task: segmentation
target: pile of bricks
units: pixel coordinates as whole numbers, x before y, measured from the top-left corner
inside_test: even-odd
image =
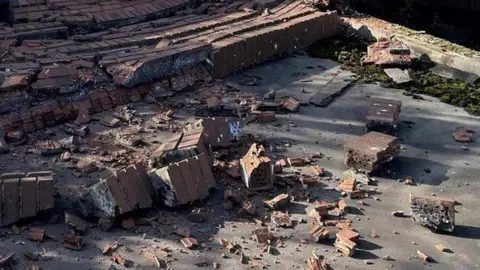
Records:
[[[52,172],[48,171],[37,171],[39,172],[19,173],[4,173],[0,175],[0,179],[2,187],[0,194],[0,207],[1,211],[0,216],[0,225],[3,226],[9,225],[23,219],[36,216],[39,212],[51,209],[55,207],[53,192],[54,192]]]

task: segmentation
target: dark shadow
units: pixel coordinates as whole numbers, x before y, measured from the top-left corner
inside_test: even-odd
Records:
[[[359,239],[357,243],[358,243],[360,249],[365,250],[377,250],[382,248],[382,246],[380,246],[374,243],[362,238],[363,239]]]
[[[347,211],[348,214],[356,215],[361,216],[365,215],[364,214],[360,209],[354,206],[348,206]]]
[[[479,240],[480,238],[480,228],[466,225],[457,225],[456,224],[455,229],[452,233],[441,233],[444,234],[450,235],[452,236],[462,238]]]
[[[377,259],[380,258],[376,255],[368,251],[364,250],[356,250],[353,256],[353,258],[365,260],[370,260]]]

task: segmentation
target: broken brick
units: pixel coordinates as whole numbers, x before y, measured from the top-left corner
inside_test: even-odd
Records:
[[[273,238],[273,235],[269,228],[260,228],[252,231],[253,239],[259,243],[266,243]]]
[[[330,269],[328,265],[323,258],[321,258],[318,256],[313,252],[312,256],[310,256],[307,262],[308,270],[328,270]]]
[[[366,116],[366,128],[367,132],[374,131],[387,134],[394,136],[396,135],[399,115],[401,110],[402,102],[400,101],[384,99],[372,99]]]
[[[79,126],[82,125],[88,124],[90,122],[90,118],[89,113],[87,109],[82,109],[78,111],[77,117],[74,122],[74,124]]]
[[[88,227],[88,223],[84,220],[77,216],[67,212],[65,212],[65,223],[67,226],[67,227],[71,228],[77,233],[81,235],[85,233]]]
[[[455,203],[453,200],[439,197],[435,196],[417,196],[410,193],[410,208],[412,212],[412,218],[421,225],[436,231],[436,230],[440,230],[449,232],[453,232],[455,225]]]
[[[268,122],[272,122],[276,121],[276,116],[274,112],[268,111],[261,111],[263,112],[258,112],[254,113],[255,121],[261,123]]]
[[[336,240],[334,244],[338,251],[344,255],[347,256],[351,257],[355,253],[357,245],[356,243],[352,241],[347,238],[342,238],[337,236]]]
[[[285,208],[290,202],[290,196],[287,194],[281,194],[270,200],[268,200],[264,202],[268,207],[272,209],[279,210]]]
[[[31,228],[29,231],[28,235],[28,239],[32,241],[40,241],[40,242],[44,240],[45,234],[45,230],[43,229],[35,228]]]
[[[238,247],[237,246],[232,244],[231,242],[224,238],[219,238],[218,241],[229,253],[235,253],[238,249]]]
[[[271,219],[274,224],[280,227],[285,227],[289,228],[293,227],[293,224],[289,214],[277,211],[274,211],[271,215]]]
[[[83,248],[84,244],[83,240],[80,236],[74,235],[66,235],[63,237],[64,243],[64,247],[74,250],[80,250]]]
[[[338,208],[341,214],[343,215],[347,213],[348,206],[347,205],[345,201],[344,200],[340,200],[338,203]]]
[[[431,259],[428,255],[421,251],[417,250],[417,254],[418,258],[426,262],[432,261],[431,260]]]
[[[398,138],[378,132],[370,132],[366,134],[349,141],[346,143],[344,148],[345,152],[345,164],[347,168],[355,169],[364,172],[370,173],[378,169],[386,163],[390,162],[393,158],[399,154],[400,150],[400,142]]]
[[[458,142],[468,143],[472,141],[473,132],[462,126],[456,128],[454,133],[453,134],[454,139]]]
[[[351,192],[356,190],[356,179],[353,177],[347,177],[343,179],[342,183],[340,183],[337,187],[338,190],[342,191]]]
[[[400,67],[407,66],[411,65],[412,59],[410,49],[403,43],[399,41],[390,40],[386,39],[382,39],[377,42],[372,44],[367,47],[367,55],[362,58],[361,61],[362,65],[365,64],[373,64],[383,66],[396,66]]]
[[[126,218],[128,219],[122,219],[121,223],[121,227],[126,230],[131,230],[135,228],[136,226],[134,219],[130,218]]]
[[[181,238],[181,243],[187,248],[192,249],[198,246],[198,241],[194,238],[191,237]]]
[[[314,176],[323,176],[324,174],[324,169],[322,168],[318,165],[314,165],[309,167],[310,170]]]
[[[58,142],[50,141],[51,140],[41,143],[40,147],[40,151],[42,156],[48,156],[60,154],[63,151],[61,146]]]
[[[112,255],[111,260],[112,261],[122,266],[126,267],[130,266],[131,262],[130,260],[126,259],[122,256],[116,253]]]
[[[76,168],[80,173],[85,174],[91,173],[96,171],[98,168],[95,162],[82,159],[78,161],[76,165]]]
[[[111,252],[113,252],[117,250],[119,246],[116,242],[115,244],[109,244],[105,245],[104,249],[102,251],[102,255],[107,255]]]
[[[240,159],[240,163],[242,170],[242,177],[245,184],[249,189],[255,190],[264,189],[268,189],[272,187],[273,183],[273,167],[270,159],[266,155],[265,149],[261,145],[253,144],[250,148],[248,152]]]
[[[347,239],[354,242],[357,242],[360,237],[360,235],[356,232],[350,229],[344,229],[340,231],[339,231],[336,236],[338,238],[342,238]]]
[[[289,166],[298,167],[306,166],[307,165],[311,163],[311,161],[309,158],[303,157],[295,157],[291,158],[287,158],[287,163],[288,161]]]
[[[316,241],[314,242],[319,242],[327,240],[329,237],[329,232],[326,228],[319,225],[309,230],[309,232],[310,236]]]
[[[435,247],[435,249],[440,252],[445,252],[449,250],[444,246],[441,244],[437,244],[433,246]]]
[[[299,110],[300,106],[300,102],[297,100],[291,97],[287,97],[289,98],[284,99],[281,101],[281,105],[286,109],[291,112],[296,112]]]
[[[118,127],[120,123],[120,120],[117,118],[116,118],[109,116],[105,116],[100,122],[102,125],[113,128]]]
[[[26,141],[26,137],[24,131],[22,130],[15,130],[13,131],[9,131],[5,136],[5,140],[9,143],[21,144],[22,143]]]
[[[184,131],[187,135],[191,133],[197,133],[201,132],[205,139],[206,144],[214,148],[224,148],[230,146],[234,137],[231,130],[230,124],[227,118],[223,117],[209,117],[198,120],[192,124],[188,125],[184,128]]]

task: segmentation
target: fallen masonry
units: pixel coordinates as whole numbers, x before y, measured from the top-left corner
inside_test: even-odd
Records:
[[[0,195],[1,210],[0,221],[1,226],[9,225],[23,219],[33,217],[42,211],[49,210],[55,207],[53,179],[52,172],[48,171],[37,171],[39,172],[19,173],[4,173],[0,175],[0,179],[2,187]]]
[[[149,178],[145,167],[141,164],[134,164],[116,172],[106,178],[102,179],[90,188],[90,193],[97,207],[103,211],[107,216],[114,217],[138,209],[151,208],[154,198],[154,190]]]
[[[370,173],[378,169],[386,163],[390,162],[393,158],[399,154],[400,150],[400,142],[398,138],[388,135],[376,132],[370,132],[366,134],[346,142],[344,147],[345,155],[345,165],[347,168],[354,169],[364,172]]]
[[[241,170],[242,174],[242,178],[247,188],[254,190],[268,189],[272,187],[273,183],[273,166],[270,159],[266,155],[264,147],[255,143],[251,145],[250,149],[248,151],[240,160]]]
[[[384,39],[380,39],[379,41],[368,46],[367,51],[367,55],[362,58],[362,64],[374,64],[382,66],[398,66],[402,67],[411,65],[412,59],[410,49],[403,43],[399,41]]]
[[[395,136],[397,132],[397,128],[399,116],[401,109],[402,102],[400,101],[384,99],[372,99],[366,115],[366,132],[374,131],[383,133]]]
[[[412,212],[412,218],[417,222],[422,225],[435,231],[440,231],[453,232],[455,227],[455,203],[452,199],[447,199],[434,196],[417,196],[410,193],[410,208]]]

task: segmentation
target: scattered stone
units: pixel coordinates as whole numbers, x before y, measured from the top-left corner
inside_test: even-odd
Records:
[[[77,117],[75,121],[74,122],[75,125],[79,126],[87,124],[90,122],[90,118],[89,113],[87,109],[83,109],[79,111],[78,112]]]
[[[115,223],[115,219],[110,217],[100,217],[97,223],[98,228],[102,231],[107,232],[113,227]]]
[[[449,232],[453,232],[455,225],[455,210],[454,208],[455,204],[454,200],[436,197],[437,196],[416,196],[410,193],[410,208],[412,212],[412,219],[424,226],[429,228],[435,231],[440,230]]]
[[[65,161],[70,161],[72,156],[72,154],[68,151],[67,151],[63,153],[62,154],[60,158],[60,160]]]
[[[405,179],[404,183],[405,185],[409,185],[413,186],[417,184],[415,183],[414,179],[410,176],[407,176]]]
[[[86,232],[89,225],[86,221],[75,215],[71,213],[65,212],[65,223],[68,228],[73,229],[74,232],[78,234],[82,235]]]
[[[191,232],[189,228],[187,227],[178,227],[175,231],[175,233],[186,238],[190,236]]]
[[[388,261],[394,261],[394,260],[391,256],[387,255],[386,255],[382,257],[383,260]]]

